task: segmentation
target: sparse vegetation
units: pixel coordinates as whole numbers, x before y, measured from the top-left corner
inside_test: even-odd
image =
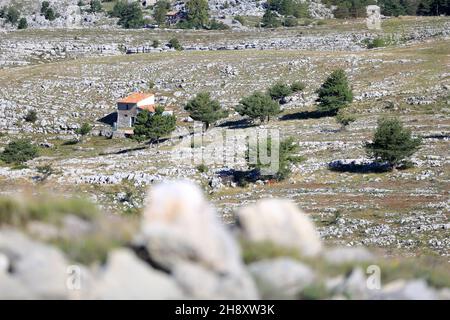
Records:
[[[297,81],[295,82],[293,82],[290,87],[291,91],[295,93],[295,92],[299,92],[304,90],[306,86],[305,85],[304,83]]]
[[[183,48],[178,39],[176,38],[171,38],[169,41],[169,47],[172,48],[173,48],[178,51],[182,51],[183,49]]]
[[[34,145],[27,139],[20,139],[11,142],[8,144],[0,155],[0,159],[6,163],[11,164],[22,164],[38,156],[38,148]]]
[[[77,134],[84,136],[90,133],[92,129],[91,125],[88,123],[83,123],[80,128],[76,129],[75,132]]]
[[[287,85],[281,82],[278,82],[275,84],[267,90],[268,95],[273,99],[279,102],[288,96],[292,93],[292,88]]]
[[[35,110],[30,110],[26,115],[24,119],[25,119],[26,122],[30,122],[32,123],[36,122],[38,118],[37,113]]]
[[[23,17],[19,20],[18,25],[18,29],[20,30],[27,29],[28,27],[28,23],[26,18]]]
[[[343,129],[344,129],[351,123],[355,121],[356,121],[356,119],[355,115],[348,112],[342,111],[344,110],[339,110],[336,116],[336,121],[341,124]]]

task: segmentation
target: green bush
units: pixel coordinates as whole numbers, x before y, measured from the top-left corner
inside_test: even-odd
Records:
[[[6,146],[4,150],[0,155],[0,160],[5,161],[3,162],[10,163],[21,164],[38,156],[38,148],[32,144],[29,140],[25,139],[20,139],[11,142]]]
[[[298,26],[298,23],[297,18],[293,17],[286,17],[283,22],[283,26],[288,27],[293,27]]]
[[[175,50],[179,51],[183,50],[183,48],[178,39],[177,38],[173,38],[169,40],[169,46],[170,48],[174,48]]]
[[[37,112],[34,110],[30,110],[26,115],[24,118],[24,119],[26,122],[30,122],[32,123],[36,122],[38,118],[37,116]]]
[[[367,48],[370,49],[374,48],[385,47],[387,45],[385,39],[381,38],[382,37],[377,37],[372,40],[367,42]]]
[[[281,22],[277,14],[273,11],[269,9],[267,9],[264,14],[261,21],[262,26],[266,28],[276,28],[281,26]]]
[[[102,11],[103,9],[102,4],[100,0],[91,0],[90,5],[90,12],[93,13],[97,13]]]
[[[154,6],[153,17],[158,25],[160,26],[165,25],[167,12],[170,10],[171,6],[170,2],[169,2],[165,0],[158,0]]]
[[[236,16],[235,15],[234,20],[238,21],[241,25],[245,25],[246,19],[245,21],[245,17],[241,16]]]
[[[23,17],[23,18],[20,19],[18,25],[18,29],[20,30],[27,29],[28,27],[27,19]]]
[[[208,11],[209,9],[207,0],[189,0],[185,5],[187,13],[187,20],[193,28],[203,28],[207,27],[209,20],[209,15]]]
[[[291,84],[290,88],[292,92],[299,92],[304,90],[306,86],[305,85],[304,83],[297,81]]]
[[[197,170],[201,173],[205,173],[208,172],[209,169],[208,168],[205,164],[201,163],[203,164],[201,164],[197,166]]]
[[[52,8],[48,8],[45,12],[45,17],[47,20],[52,21],[56,19],[56,16],[54,10]]]
[[[336,116],[336,121],[342,125],[343,127],[344,128],[354,121],[356,121],[356,117],[353,114],[339,110]]]
[[[392,168],[396,168],[400,163],[403,160],[414,154],[419,148],[421,144],[421,138],[412,138],[411,130],[404,128],[401,122],[395,118],[381,118],[378,123],[378,126],[375,132],[373,140],[371,143],[367,143],[365,147],[369,156],[373,157],[377,161],[384,161],[389,163]]]
[[[291,88],[287,85],[283,83],[279,82],[275,84],[267,90],[267,94],[274,100],[280,101],[290,95],[292,92]]]
[[[217,19],[212,19],[209,23],[207,29],[214,30],[226,30],[230,29],[230,27],[222,22],[215,20]]]
[[[46,11],[49,9],[50,5],[51,4],[47,1],[43,1],[41,4],[41,8],[40,10],[41,14],[45,15]]]
[[[160,42],[157,40],[153,40],[152,45],[153,48],[158,48],[160,46]]]
[[[80,134],[80,135],[84,136],[91,132],[92,128],[90,124],[88,123],[83,123],[80,128],[76,129],[75,132],[76,134]]]
[[[273,178],[279,181],[286,179],[290,175],[291,171],[291,164],[297,163],[303,161],[304,161],[304,157],[302,157],[295,155],[298,151],[299,148],[292,137],[290,137],[280,141],[278,150],[279,154],[278,165],[278,170],[275,174],[271,174],[268,178]],[[260,171],[265,168],[269,168],[272,164],[262,164],[260,161],[260,146],[256,145],[248,145],[247,161],[250,162],[250,149],[257,158],[257,163],[248,163],[249,167],[253,169],[257,169]],[[271,138],[267,138],[267,149],[266,154],[270,159],[273,146]]]
[[[111,17],[120,18],[121,18],[125,11],[128,5],[128,3],[124,0],[118,0],[113,7],[112,11],[110,12],[109,13]]]

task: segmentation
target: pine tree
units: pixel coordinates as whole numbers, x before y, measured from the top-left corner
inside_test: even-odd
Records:
[[[9,7],[7,12],[6,15],[6,20],[10,23],[14,25],[16,24],[20,16],[20,12],[15,8],[13,7]]]
[[[28,26],[27,19],[23,17],[23,18],[20,19],[18,25],[18,29],[26,29]]]
[[[132,3],[123,5],[123,4],[118,5],[118,7],[112,10],[120,17],[118,24],[127,29],[139,28],[143,26],[144,22],[143,13],[139,3],[137,1]]]
[[[247,116],[252,119],[257,119],[258,117],[262,123],[265,119],[270,120],[270,116],[276,116],[280,111],[280,107],[278,102],[273,100],[270,96],[261,92],[256,92],[251,95],[242,99],[239,104],[235,109],[239,114],[243,116]]]
[[[176,125],[176,119],[174,115],[164,114],[164,107],[157,107],[154,113],[152,115],[148,110],[143,110],[137,115],[136,120],[134,127],[134,132],[133,139],[139,141],[143,141],[147,139],[152,143],[157,142],[160,138],[165,136],[171,133],[175,129]]]
[[[335,115],[341,108],[345,107],[352,102],[353,98],[353,94],[348,82],[345,72],[341,68],[332,72],[331,74],[322,85],[320,89],[317,92],[319,96],[317,100],[319,103],[319,111]]]
[[[94,13],[101,12],[103,10],[102,5],[100,0],[91,0],[90,5],[90,12]]]
[[[280,141],[278,148],[278,171],[270,176],[280,181],[286,179],[290,175],[291,171],[291,164],[300,162],[304,160],[304,158],[296,155],[299,148],[292,137],[290,137]],[[260,154],[260,147],[257,145],[249,145],[247,151],[246,158],[248,165],[251,169],[257,169],[261,173],[262,168],[269,168],[274,164],[265,164],[261,163]],[[272,138],[267,138],[267,150],[265,153],[266,156],[271,159],[272,151],[274,147]],[[250,153],[256,156],[256,163],[250,163]]]
[[[379,120],[377,128],[372,143],[367,143],[365,147],[369,155],[377,161],[384,161],[389,163],[394,169],[401,161],[410,156],[419,149],[421,142],[421,138],[412,138],[411,131],[403,127],[402,123],[397,119],[393,118],[393,119],[384,118]]]
[[[189,112],[191,118],[197,121],[203,122],[206,130],[208,130],[209,126],[218,120],[227,116],[228,112],[222,109],[219,102],[216,100],[211,99],[210,92],[201,92],[194,98],[189,101],[188,102],[185,107],[185,110]]]
[[[187,16],[187,20],[190,25],[195,28],[202,28],[208,25],[209,17],[209,11],[208,13],[209,8],[207,0],[189,0],[186,4]]]
[[[269,9],[266,9],[261,21],[262,26],[266,28],[274,28],[279,27],[281,26],[281,22],[278,18],[277,14],[273,11]]]
[[[169,1],[164,0],[158,0],[154,6],[154,10],[153,17],[158,25],[164,25],[166,21],[166,15],[171,6]]]

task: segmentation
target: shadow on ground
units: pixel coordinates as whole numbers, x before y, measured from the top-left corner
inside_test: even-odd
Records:
[[[283,121],[287,120],[299,120],[314,119],[318,119],[320,118],[333,116],[334,114],[329,112],[313,111],[304,111],[300,112],[283,115],[278,119]]]
[[[258,125],[254,123],[249,119],[241,119],[237,120],[232,120],[226,121],[218,125],[218,127],[224,127],[230,129],[240,129],[257,126]]]
[[[356,162],[358,161],[347,162],[340,160],[336,160],[328,163],[328,169],[332,171],[338,172],[357,173],[379,173],[391,171],[392,167],[388,163],[374,162]]]

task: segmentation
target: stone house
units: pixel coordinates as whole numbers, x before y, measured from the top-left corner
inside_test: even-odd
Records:
[[[154,113],[156,106],[155,101],[155,97],[154,93],[146,93],[136,92],[128,96],[117,101],[117,121],[115,124],[115,129],[124,133],[129,134],[133,134],[133,127],[135,123],[137,115],[140,111],[145,110],[149,111],[150,113]],[[172,115],[173,111],[169,110],[165,110],[163,114]]]
[[[181,11],[178,11],[174,10],[176,11],[171,11],[167,12],[166,17],[166,24],[169,25],[173,25],[177,23],[184,18],[185,18],[185,13]]]
[[[131,129],[135,123],[137,114],[142,110],[146,110],[150,112],[155,112],[155,95],[152,93],[142,93],[138,92],[130,95],[117,101],[117,118],[116,129]]]

